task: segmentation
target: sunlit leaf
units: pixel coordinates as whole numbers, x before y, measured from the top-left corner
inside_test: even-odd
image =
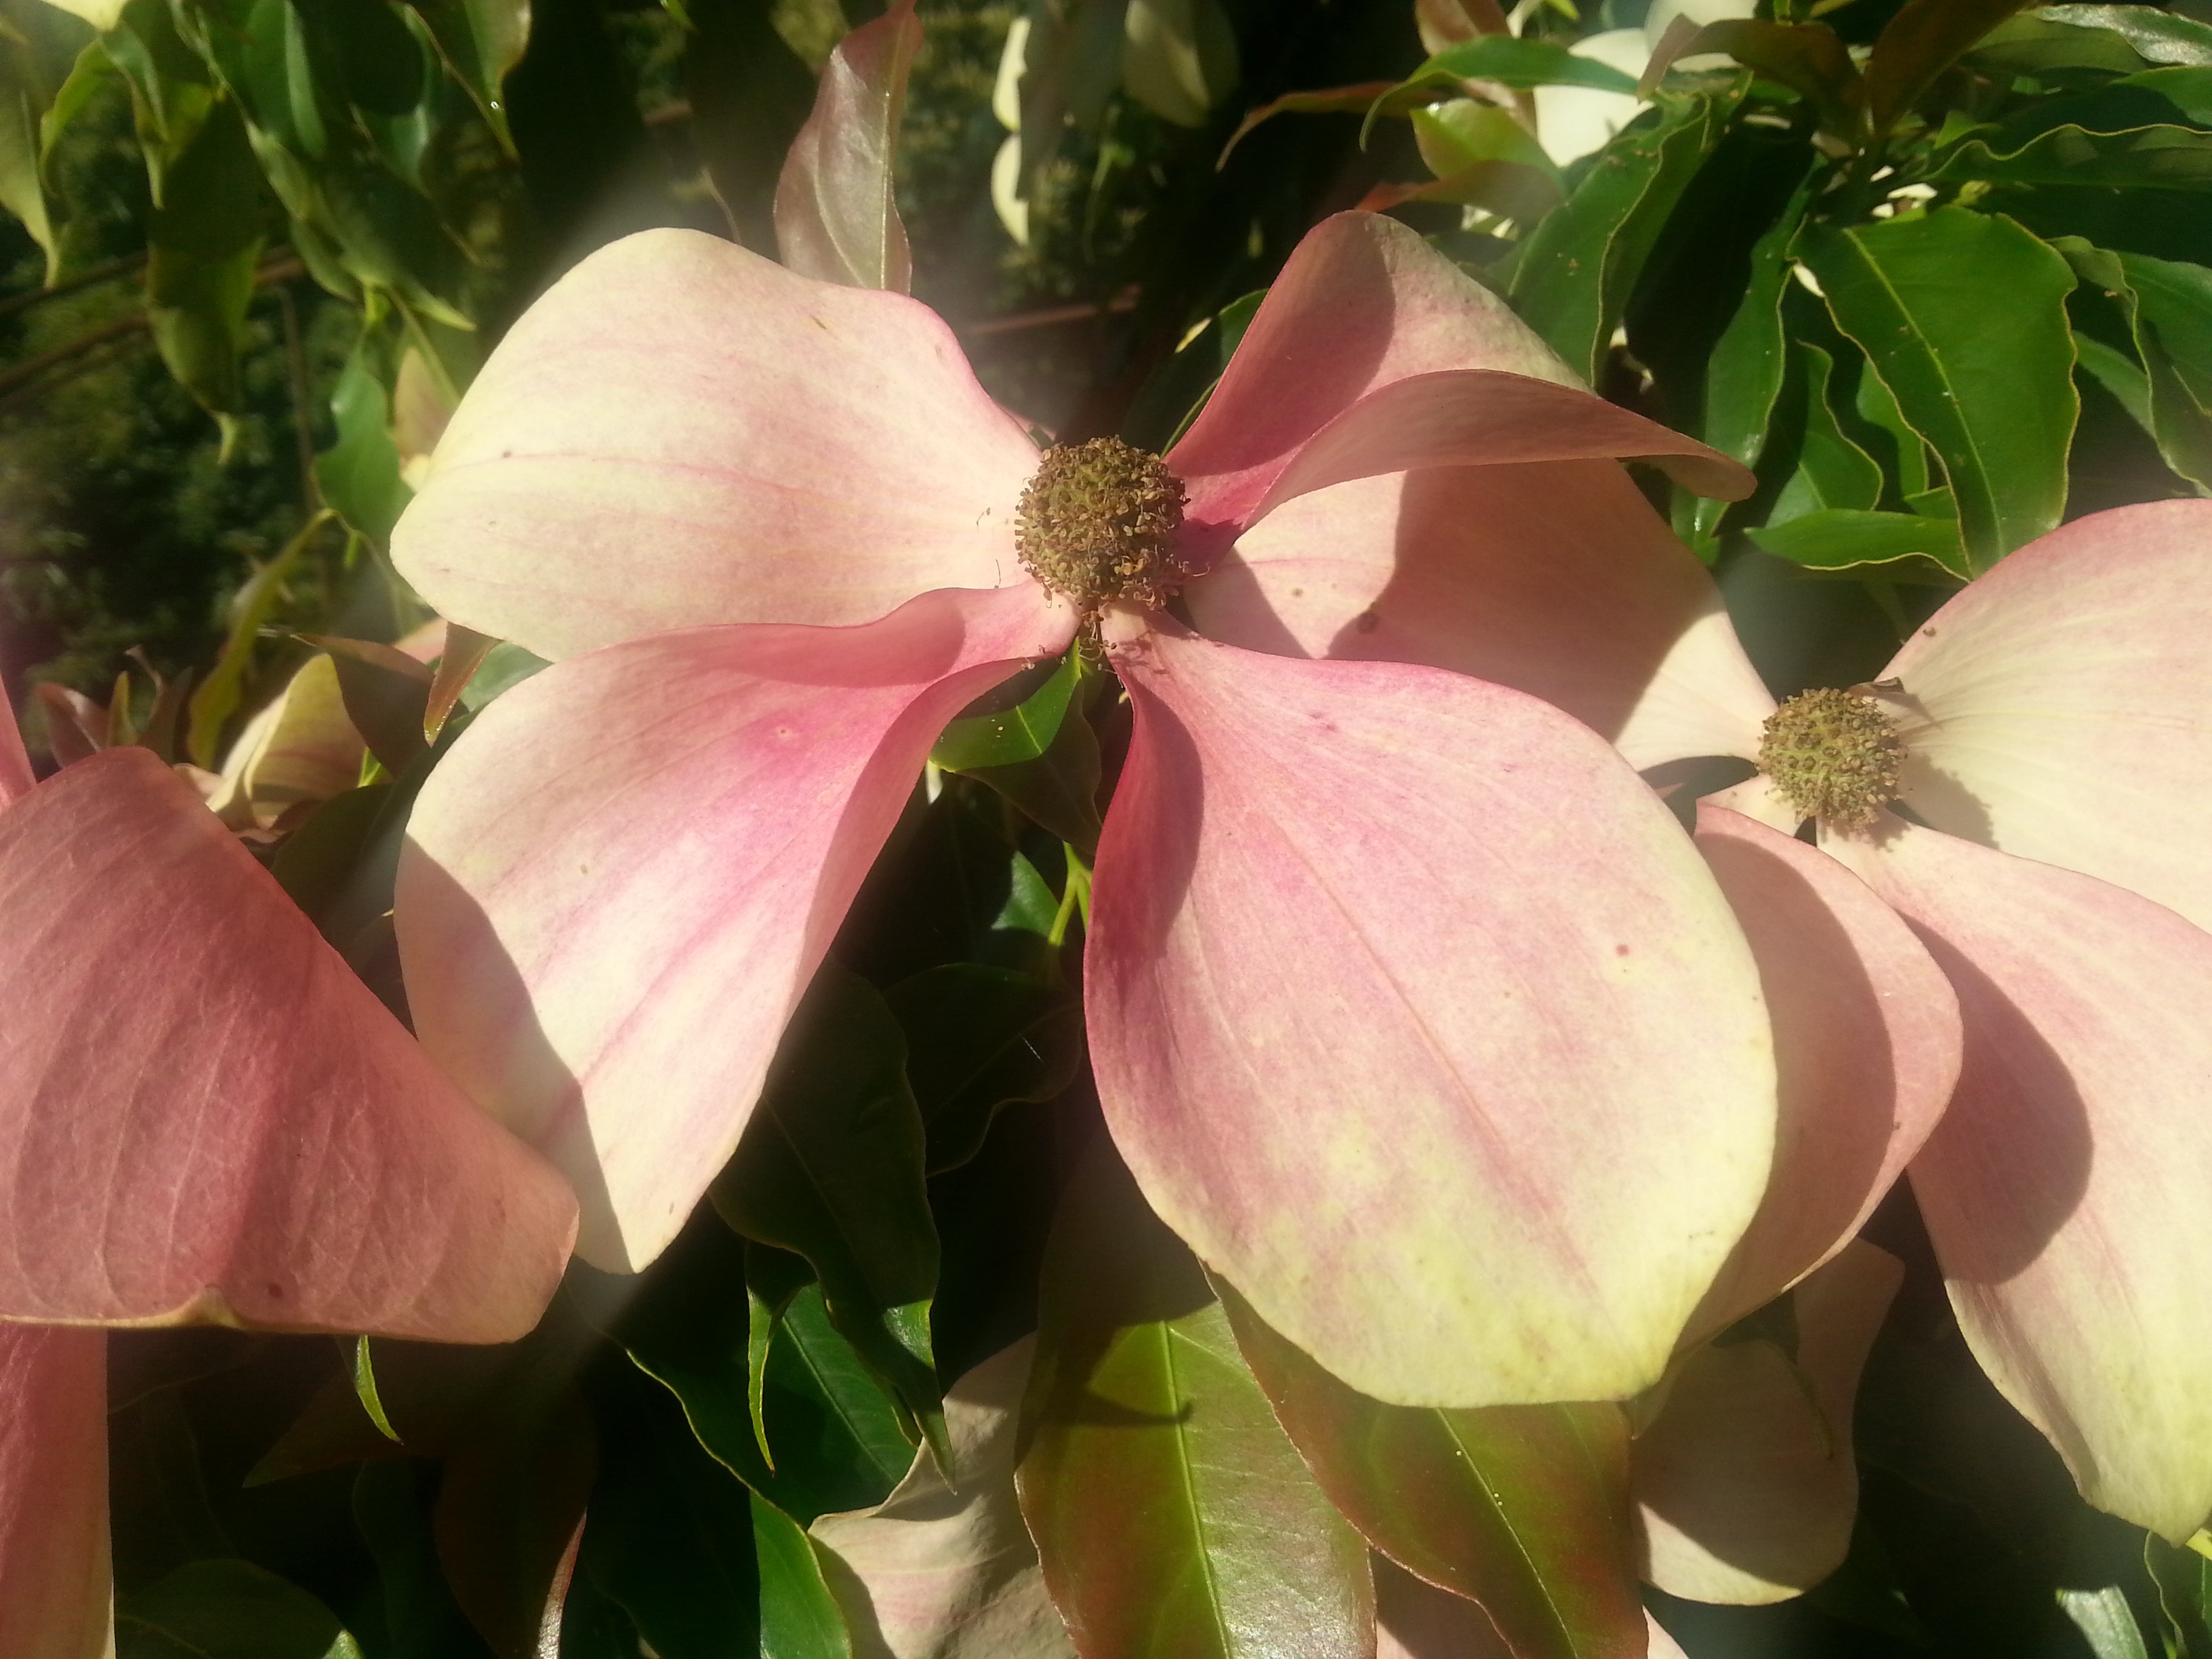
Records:
[[[1310,1659],[1363,1659],[1372,1653],[1373,1589],[1364,1543],[1328,1504],[1282,1431],[1237,1351],[1227,1319],[1194,1259],[1152,1215],[1116,1158],[1096,1154],[1065,1197],[1044,1272],[1037,1357],[1023,1431],[1028,1446],[1017,1478],[1022,1504],[1054,1602],[1085,1659],[1231,1659],[1279,1652]]]
[[[908,78],[924,33],[912,0],[896,0],[883,15],[855,29],[839,44],[823,70],[813,111],[786,157],[775,192],[775,216],[778,246],[784,262],[804,275],[846,285],[906,292],[911,284],[912,262],[906,232],[893,195],[893,163],[904,111]]]
[[[1642,1654],[1644,1630],[1631,1554],[1627,1419],[1610,1403],[1447,1410],[1389,1406],[1353,1391],[1263,1323],[1231,1289],[1217,1283],[1244,1358],[1324,1492],[1373,1547],[1427,1581],[1480,1602],[1517,1659],[1580,1659]]]
[[[1923,216],[1808,233],[1798,247],[1817,276],[1838,325],[1859,345],[1911,423],[1944,462],[1969,566],[1978,571],[2059,523],[2066,499],[2066,458],[2078,409],[2065,301],[2075,280],[2063,258],[2009,219],[1948,206]]]
[[[1961,580],[1968,574],[1955,520],[1914,514],[1846,508],[1822,508],[1805,513],[1785,522],[1753,528],[1747,532],[1751,540],[1765,552],[1809,568],[1836,569],[1925,558]]]

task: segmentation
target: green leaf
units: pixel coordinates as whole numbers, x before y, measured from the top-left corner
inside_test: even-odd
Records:
[[[1636,280],[1675,204],[1716,144],[1747,88],[1742,78],[1722,94],[1662,96],[1657,109],[1620,133],[1598,155],[1565,204],[1545,217],[1523,244],[1514,266],[1509,297],[1517,313],[1585,380],[1594,381]]]
[[[1920,558],[1931,560],[1950,575],[1962,579],[1969,575],[1954,520],[1915,514],[1824,507],[1747,532],[1750,539],[1765,552],[1809,568],[1838,569]]]
[[[792,1518],[755,1493],[752,1503],[756,1552],[759,1582],[759,1652],[762,1659],[851,1659],[853,1645],[842,1611],[826,1582],[811,1538]]]
[[[637,1632],[662,1659],[729,1659],[757,1651],[760,1595],[751,1493],[695,1440],[676,1401],[659,1384],[626,1363],[597,1369],[586,1378],[599,1432],[602,1463],[588,1507],[577,1572],[628,1614]]]
[[[885,1000],[907,1035],[908,1075],[927,1129],[931,1175],[966,1164],[978,1152],[997,1112],[1007,1104],[1049,1101],[1072,1084],[1083,1054],[1083,1023],[1079,1001],[1069,988],[1017,970],[975,963],[957,963],[930,969],[890,988]]]
[[[1019,1497],[1054,1601],[1085,1654],[1207,1659],[1278,1653],[1308,1659],[1365,1659],[1373,1653],[1374,1592],[1364,1547],[1314,1484],[1238,1352],[1227,1320],[1194,1259],[1156,1218],[1102,1141],[1065,1195],[1043,1270],[1037,1353],[1022,1426],[1027,1449],[1017,1474]]]
[[[509,155],[515,152],[507,121],[504,92],[505,77],[520,60],[528,45],[531,21],[529,0],[411,0],[410,8],[427,25],[447,65],[475,100]]]
[[[244,410],[238,364],[262,241],[263,200],[260,168],[235,105],[225,100],[212,109],[188,148],[175,157],[167,174],[163,199],[148,223],[147,304],[155,342],[172,374],[203,406],[224,421],[227,449],[232,419]]]
[[[2188,1547],[2171,1545],[2154,1534],[2145,1535],[2145,1565],[2155,1586],[2170,1635],[2170,1644],[2178,1644],[2175,1659],[2212,1659],[2212,1560]]]
[[[1796,349],[1801,368],[1805,419],[1797,468],[1784,487],[1768,515],[1770,524],[1779,524],[1821,509],[1869,510],[1877,506],[1885,483],[1881,466],[1843,431],[1828,398],[1828,385],[1833,364],[1826,351],[1800,342]]]
[[[340,374],[330,399],[338,441],[316,458],[315,474],[323,497],[349,526],[379,548],[387,546],[392,528],[414,493],[401,477],[400,457],[392,433],[389,393],[370,360],[377,354],[373,333],[366,331]]]
[[[46,281],[51,285],[58,274],[60,255],[58,238],[50,214],[40,170],[42,121],[49,108],[48,92],[33,43],[10,32],[0,34],[0,206],[16,217],[46,255]]]
[[[167,180],[172,167],[191,143],[216,104],[216,86],[205,63],[180,39],[168,0],[129,0],[116,24],[99,43],[131,89],[135,125],[144,157],[153,200],[157,210],[167,200]]]
[[[430,1521],[439,1474],[436,1464],[417,1457],[364,1464],[353,1480],[350,1507],[356,1528],[375,1561],[385,1639],[381,1652],[370,1649],[374,1659],[486,1659],[487,1650],[456,1602],[437,1558]]]
[[[750,1249],[710,1217],[688,1226],[620,1322],[619,1336],[636,1365],[676,1396],[698,1441],[726,1468],[785,1511],[800,1518],[879,1502],[905,1471],[914,1455],[892,1399],[829,1322],[818,1285],[786,1284],[750,1295],[751,1262],[757,1255],[792,1262],[783,1253]],[[756,1304],[766,1316],[756,1336]]]
[[[1123,428],[1132,441],[1164,453],[1188,427],[1207,399],[1265,295],[1264,290],[1245,295],[1192,329],[1171,357],[1151,375],[1133,402]]]
[[[931,751],[931,762],[946,771],[966,772],[982,768],[1007,766],[1042,757],[1057,736],[1085,675],[1079,647],[1072,647],[1041,684],[1018,701],[997,711],[953,720]]]
[[[2052,243],[2090,288],[2100,289],[2117,307],[2136,349],[2133,360],[2092,338],[2076,335],[2082,366],[2107,386],[2154,441],[2168,466],[2202,491],[2212,490],[2212,273],[2203,267],[2100,249],[2078,238],[2059,238]]]
[[[361,1650],[329,1610],[312,1595],[267,1570],[240,1559],[190,1562],[149,1587],[118,1598],[116,1623],[118,1659],[361,1659]]]
[[[1784,24],[1760,19],[1729,18],[1707,24],[1686,41],[1678,57],[1691,58],[1711,52],[1724,52],[1768,81],[1793,91],[1813,103],[1826,131],[1845,137],[1856,137],[1861,88],[1859,75],[1842,40],[1823,23]]]
[[[548,662],[510,641],[501,641],[493,645],[460,694],[461,707],[474,714],[505,691],[550,665]]]
[[[1876,135],[1886,134],[1900,116],[1909,112],[1939,76],[1978,40],[2021,8],[2021,0],[1910,0],[1884,26],[1863,70],[1868,112]]]
[[[1708,445],[1754,469],[1765,450],[1772,411],[1784,384],[1789,358],[1780,305],[1790,278],[1790,252],[1819,174],[1814,173],[1799,186],[1780,216],[1755,242],[1749,255],[1749,272],[1744,295],[1712,351],[1705,370],[1700,437]],[[1678,492],[1677,499],[1688,501],[1688,541],[1711,562],[1712,538],[1730,503]]]
[[[2033,15],[2045,22],[2109,32],[2120,37],[2145,60],[2155,64],[2212,65],[2212,27],[2181,13],[2148,4],[2062,4],[2039,8]]]
[[[386,1439],[397,1443],[400,1437],[388,1419],[379,1393],[368,1337],[362,1334],[356,1338],[351,1359],[351,1378],[356,1395],[378,1431]]]
[[[1968,568],[1976,572],[2058,524],[2066,500],[2066,459],[2078,410],[2065,301],[2075,278],[2062,257],[2008,218],[1948,206],[1923,216],[1895,219],[1844,230],[1820,228],[1801,240],[1799,249],[1820,282],[1835,323],[1863,349],[1908,422],[1941,458],[1956,500]]]
[[[820,970],[793,1016],[737,1155],[710,1190],[714,1206],[742,1235],[805,1257],[821,1279],[831,1321],[889,1383],[938,1449],[943,1449],[942,1413],[929,1331],[929,1310],[938,1279],[939,1246],[925,1181],[926,1131],[904,1073],[905,1038],[881,996],[865,981],[830,962]]]
[[[2149,1655],[2124,1590],[2114,1584],[2094,1589],[2060,1588],[2056,1593],[2060,1608],[2078,1630],[2097,1659],[2149,1659]]]
[[[2015,185],[2051,185],[2094,188],[2197,189],[2212,183],[2212,135],[2179,125],[2154,125],[2110,133],[2094,133],[2075,125],[2045,131],[2013,150],[1994,148],[1991,142],[1972,137],[1949,151],[1929,177],[1938,179],[1975,179]]]
[[[1642,1654],[1646,1631],[1635,1584],[1626,1417],[1609,1402],[1445,1411],[1388,1405],[1355,1392],[1265,1324],[1229,1285],[1215,1281],[1245,1359],[1325,1493],[1372,1546],[1422,1578],[1480,1602],[1516,1659],[1576,1659]]]

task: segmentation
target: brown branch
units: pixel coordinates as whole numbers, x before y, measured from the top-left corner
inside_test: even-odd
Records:
[[[147,262],[148,254],[143,250],[101,264],[63,283],[0,300],[0,319],[13,315],[38,304],[76,292],[88,286],[133,273]]]

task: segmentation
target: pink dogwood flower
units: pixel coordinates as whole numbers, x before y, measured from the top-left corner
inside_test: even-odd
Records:
[[[1206,619],[1222,556],[1319,489],[1373,474],[1456,465],[1503,482],[1477,504],[1542,548],[1596,547],[1652,516],[1615,458],[1647,456],[1716,494],[1746,487],[1732,463],[1592,396],[1501,304],[1401,225],[1356,213],[1326,221],[1294,252],[1206,409],[1163,460],[1119,447],[1047,454],[976,386],[945,324],[906,296],[811,282],[731,245],[687,232],[647,232],[595,253],[516,324],[464,399],[393,541],[401,570],[450,619],[556,659],[481,714],[420,797],[399,874],[398,941],[422,1041],[475,1098],[560,1163],[583,1193],[582,1254],[602,1267],[637,1268],[659,1254],[738,1139],[778,1037],[949,716],[1095,619],[1135,711],[1135,735],[1099,848],[1085,972],[1091,1052],[1109,1127],[1154,1206],[1272,1322],[1348,1380],[1383,1398],[1455,1404],[1618,1396],[1650,1384],[1759,1200],[1775,1132],[1771,1038],[1753,962],[1718,890],[1664,808],[1602,739],[1644,732],[1657,748],[1732,667],[1710,596],[1685,590],[1626,655],[1576,647],[1552,665],[1603,707],[1603,737],[1521,691],[1405,662],[1301,661],[1271,639],[1227,640]],[[1060,509],[1086,493],[1119,504],[1085,527]],[[1180,584],[1194,631],[1158,605]]]
[[[1672,755],[1740,756],[1770,773],[1702,805],[1698,835],[1759,955],[1784,1082],[1772,1192],[1692,1329],[1713,1329],[1834,1254],[1906,1163],[1965,1334],[1996,1385],[2055,1443],[2090,1502],[2176,1539],[2212,1511],[2212,1304],[2197,1254],[2212,1206],[2212,1118],[2202,1108],[2212,1063],[2212,868],[2196,842],[2202,793],[2212,772],[2212,659],[2204,651],[2201,574],[2212,504],[2171,501],[2093,514],[2024,547],[1946,604],[1869,685],[1777,706],[1730,640],[1708,637],[1703,696],[1678,700],[1662,744],[1650,724],[1624,747],[1640,766]],[[1245,538],[1191,611],[1213,636],[1328,654],[1412,653],[1545,695],[1589,719],[1593,701],[1553,667],[1565,641],[1662,611],[1652,595],[1711,586],[1692,556],[1662,532],[1600,566],[1555,570],[1463,508],[1489,482],[1466,471],[1365,481],[1305,499]],[[1817,817],[1820,852],[1789,832]]]
[[[10,1001],[0,1040],[0,1655],[92,1659],[108,1647],[104,1334],[95,1328],[202,1322],[479,1342],[513,1340],[532,1327],[559,1281],[576,1227],[574,1198],[556,1171],[465,1100],[185,781],[142,748],[105,750],[37,784],[11,718],[0,726],[0,969]]]

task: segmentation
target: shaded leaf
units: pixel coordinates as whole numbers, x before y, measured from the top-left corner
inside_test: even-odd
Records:
[[[596,1473],[597,1452],[592,1419],[572,1387],[551,1391],[527,1385],[511,1393],[507,1409],[483,1419],[445,1461],[432,1522],[438,1557],[459,1607],[500,1659],[533,1659],[564,1558],[576,1533]]]
[[[1448,47],[1431,57],[1400,85],[1409,87],[1451,82],[1488,81],[1522,90],[1550,85],[1577,86],[1601,91],[1632,94],[1636,90],[1635,78],[1594,58],[1579,56],[1554,42],[1504,34],[1486,34]]]
[[[1515,308],[1583,379],[1594,380],[1635,282],[1676,202],[1717,141],[1746,88],[1741,82],[1719,94],[1662,98],[1658,109],[1621,133],[1600,153],[1564,205],[1547,216],[1528,238],[1516,259],[1509,294]]]
[[[307,642],[331,653],[348,716],[380,763],[394,775],[405,772],[428,751],[422,736],[432,672],[416,659],[391,646],[324,635],[305,635]]]
[[[504,147],[512,154],[514,143],[507,124],[504,93],[505,76],[521,60],[530,36],[531,10],[528,0],[410,0],[410,7],[428,26],[443,58],[476,101]]]
[[[1035,1370],[1022,1422],[1026,1449],[1017,1475],[1020,1499],[1054,1604],[1085,1659],[1155,1655],[1184,1658],[1296,1653],[1303,1659],[1364,1659],[1373,1652],[1374,1594],[1364,1544],[1322,1498],[1238,1354],[1227,1320],[1196,1261],[1151,1213],[1126,1172],[1102,1144],[1067,1193],[1047,1257]]]
[[[738,1152],[710,1191],[714,1207],[738,1233],[805,1257],[821,1279],[831,1321],[883,1376],[938,1444],[942,1426],[929,1331],[929,1306],[936,1285],[939,1251],[924,1182],[926,1132],[904,1073],[905,1040],[896,1019],[867,982],[831,963],[820,970],[793,1016]]]
[[[1968,567],[1978,571],[2059,523],[2066,500],[2066,458],[2078,410],[2065,300],[2075,280],[2063,258],[2009,219],[1948,206],[1920,217],[1894,219],[1844,230],[1819,228],[1802,239],[1799,250],[1817,276],[1838,326],[1861,347],[1909,422],[1942,460],[1956,503]]]
[[[1747,532],[1751,540],[1763,550],[1808,568],[1835,569],[1925,559],[1960,580],[1969,575],[1954,520],[1911,514],[1843,508],[1822,508],[1802,514],[1786,522],[1753,528]],[[1893,579],[1897,573],[1883,570],[1882,577]]]
[[[1833,364],[1827,352],[1802,342],[1796,347],[1805,416],[1797,469],[1784,487],[1769,514],[1769,524],[1780,524],[1809,512],[1823,509],[1867,510],[1877,506],[1885,483],[1880,465],[1843,431],[1829,400],[1828,387]]]
[[[2100,378],[2153,437],[2168,466],[2202,490],[2212,490],[2212,273],[2203,267],[2101,250],[2077,238],[2060,238],[2052,244],[2068,259],[2085,283],[2101,290],[2118,306],[2135,348],[2136,362],[2112,366],[2099,343],[2076,336],[2084,367]]]
[[[1006,1104],[1048,1101],[1071,1085],[1081,1060],[1083,1030],[1080,1006],[1068,988],[1017,970],[974,963],[942,964],[892,987],[884,995],[908,1037],[908,1075],[927,1131],[929,1172],[934,1174],[967,1163],[979,1149],[994,1116]]]
[[[337,443],[315,459],[316,482],[325,501],[352,529],[380,548],[387,544],[392,527],[413,495],[401,477],[399,454],[392,439],[389,395],[369,361],[373,343],[366,335],[341,370],[330,401],[338,435]]]
[[[117,1616],[118,1659],[360,1659],[360,1649],[325,1605],[301,1588],[246,1560],[217,1559],[189,1563],[152,1585],[119,1598]]]
[[[1875,133],[1886,133],[1899,116],[1911,109],[1937,76],[1981,37],[2021,9],[2021,0],[1909,0],[1889,21],[1876,40],[1864,71],[1867,106]]]
[[[228,636],[214,666],[194,692],[189,703],[187,750],[193,763],[211,770],[215,767],[222,730],[237,709],[262,628],[282,596],[284,583],[325,522],[327,515],[319,514],[241,586],[230,601]]]
[[[1479,1602],[1518,1659],[1641,1655],[1644,1632],[1631,1551],[1627,1419],[1609,1402],[1449,1411],[1388,1405],[1357,1393],[1263,1323],[1231,1288],[1215,1281],[1243,1352],[1281,1422],[1331,1501],[1374,1547],[1426,1581]]]
[[[155,343],[173,374],[201,404],[224,421],[227,449],[231,422],[245,407],[238,367],[263,236],[261,172],[235,105],[226,100],[214,106],[188,146],[174,157],[165,177],[163,199],[149,222],[145,293]]]

